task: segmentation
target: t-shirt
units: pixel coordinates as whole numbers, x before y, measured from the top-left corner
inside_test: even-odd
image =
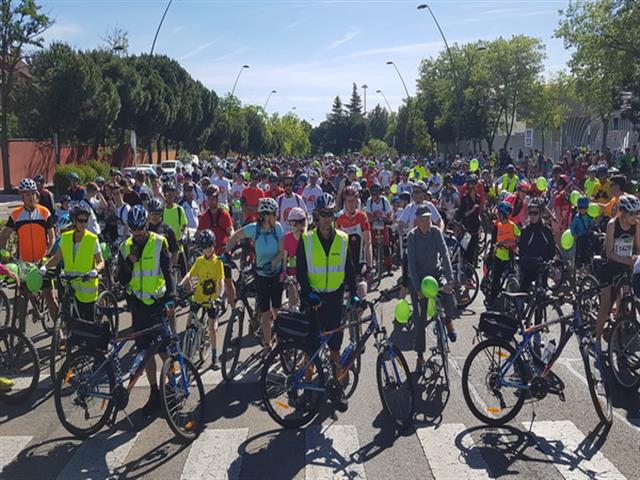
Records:
[[[216,239],[215,252],[218,256],[222,254],[229,238],[227,232],[233,225],[233,221],[228,211],[218,208],[214,214],[211,210],[203,211],[198,220],[198,230],[210,229],[214,232]]]
[[[257,187],[253,187],[249,186],[244,189],[242,193],[242,197],[245,201],[245,207],[258,207],[260,198],[264,198],[265,196],[264,191]],[[254,222],[258,219],[258,215],[257,211],[254,213],[248,213],[248,211],[245,211],[245,222]]]
[[[289,232],[285,234],[283,241],[284,249],[287,254],[288,259],[287,270],[288,275],[295,275],[295,269],[296,255],[298,244],[300,239],[294,236],[293,232]]]
[[[279,251],[279,242],[284,236],[284,232],[280,223],[276,222],[276,226],[269,231],[264,231],[255,223],[248,224],[243,229],[246,236],[254,241],[254,247],[256,259],[257,271],[258,275],[266,277],[271,277],[280,274],[281,266],[277,267],[274,271],[271,267],[271,262],[277,255]]]
[[[184,199],[181,204],[187,218],[187,227],[193,229],[197,228],[198,224],[198,220],[200,213],[199,204],[194,200],[190,202]]]
[[[358,210],[352,216],[346,212],[339,216],[336,222],[336,227],[349,235],[349,253],[351,258],[358,262],[358,265],[366,261],[364,250],[361,246],[363,233],[371,230],[369,221],[365,212]]]
[[[191,276],[197,278],[197,282],[193,298],[196,303],[204,303],[217,298],[217,287],[220,281],[224,280],[224,267],[222,261],[215,254],[209,259],[203,256],[198,257],[189,272]]]
[[[323,191],[320,186],[316,185],[315,187],[308,185],[304,190],[302,196],[306,204],[308,211],[315,211],[316,199],[323,195]]]
[[[283,227],[285,233],[290,231],[290,227],[287,221],[291,209],[298,207],[302,209],[307,213],[307,207],[303,199],[299,195],[292,193],[291,197],[287,197],[285,193],[277,198],[278,208],[279,220]]]
[[[217,186],[219,190],[218,200],[220,205],[228,203],[228,195],[232,190],[232,186],[230,181],[226,178],[212,177],[211,180],[211,184]],[[240,198],[243,190],[240,190],[239,195],[235,198]],[[243,187],[240,183],[239,187]],[[233,186],[238,185],[237,183]],[[233,193],[231,194],[235,197]]]
[[[88,230],[96,235],[100,235],[101,231],[97,218],[95,211],[95,207],[93,203],[85,198],[80,203],[84,205],[89,211],[89,221],[87,226],[87,230]]]
[[[244,183],[240,183],[234,182],[231,187],[231,195],[234,201],[235,200],[240,200],[242,196],[243,192],[245,188]]]
[[[127,222],[128,214],[131,209],[131,207],[126,203],[121,206],[116,208],[117,226],[117,230],[118,240],[120,241],[124,240],[125,231]]]
[[[386,187],[391,185],[391,180],[393,175],[391,171],[386,170],[382,170],[378,175],[382,187]]]
[[[416,213],[418,206],[415,202],[413,202],[407,206],[400,215],[399,221],[403,223],[408,226],[408,230],[414,228],[414,224],[416,216]],[[432,224],[440,224],[442,220],[440,215],[436,207],[430,202],[426,202],[422,204],[428,207],[431,213],[432,219]]]
[[[18,255],[20,260],[31,262],[35,262],[41,260],[47,252],[47,239],[46,232],[54,226],[53,218],[48,209],[40,205],[36,205],[34,209],[30,211],[23,206],[16,208],[11,214],[7,222],[7,227],[15,230],[18,237]]]
[[[389,217],[392,212],[392,208],[389,202],[385,197],[381,196],[378,201],[379,202],[374,202],[372,197],[369,198],[366,203],[366,209],[369,213],[371,218],[373,218],[372,223],[381,223],[384,219]]]

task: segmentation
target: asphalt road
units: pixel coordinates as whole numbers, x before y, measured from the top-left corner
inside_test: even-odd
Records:
[[[509,425],[499,429],[483,426],[469,411],[462,396],[461,368],[472,345],[481,304],[479,300],[456,321],[458,341],[451,345],[449,386],[436,375],[416,378],[416,414],[413,428],[398,432],[382,410],[375,379],[375,350],[371,344],[364,355],[360,384],[349,403],[349,410],[333,419],[327,408],[307,429],[282,430],[261,407],[258,379],[259,364],[250,365],[239,383],[222,384],[219,372],[204,375],[207,407],[207,429],[192,445],[177,444],[163,418],[145,419],[139,410],[146,400],[149,389],[143,385],[134,388],[128,410],[136,427],[133,431],[121,414],[115,427],[104,431],[84,442],[74,438],[58,423],[48,378],[42,379],[35,396],[22,406],[0,405],[0,479],[101,479],[105,478],[210,479],[226,478],[285,479],[367,478],[372,479],[477,479],[507,477],[559,479],[638,479],[640,426],[637,395],[615,390],[615,419],[610,429],[602,427],[591,404],[576,343],[572,340],[554,371],[566,384],[566,402],[553,395],[526,407]],[[415,364],[415,355],[411,350],[414,333],[392,323],[394,302],[383,304],[383,320],[394,342],[406,352],[411,369]],[[48,339],[39,337],[36,344],[44,355],[48,346]],[[43,376],[48,366],[43,360]]]

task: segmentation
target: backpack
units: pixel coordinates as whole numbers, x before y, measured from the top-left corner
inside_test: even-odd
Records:
[[[285,194],[281,194],[278,198],[278,207],[279,211],[282,211],[282,204],[284,197]],[[296,199],[297,207],[300,207],[300,198],[298,194],[293,193],[294,198]]]

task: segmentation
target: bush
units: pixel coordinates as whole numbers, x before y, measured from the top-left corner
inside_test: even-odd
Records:
[[[110,177],[111,164],[107,162],[92,159],[88,161],[87,165],[97,172],[97,176],[102,176],[106,180]]]
[[[70,185],[69,179],[69,175],[75,172],[80,176],[81,182],[84,185],[89,182],[95,181],[96,176],[102,176],[108,180],[110,166],[108,163],[91,160],[86,164],[71,164],[58,166],[53,177],[54,192],[57,198],[66,192]]]
[[[387,145],[384,141],[377,139],[370,139],[361,150],[361,154],[366,157],[379,157],[386,156],[393,157],[397,156],[397,152],[394,148]]]

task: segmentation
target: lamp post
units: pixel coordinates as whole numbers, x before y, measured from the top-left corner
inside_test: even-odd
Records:
[[[382,90],[377,90],[376,93],[380,94],[383,98],[384,99],[388,109],[391,114],[392,112],[392,110],[388,101],[385,95]]]
[[[153,55],[157,39],[162,25],[168,11],[171,5],[173,0],[169,0],[156,31],[152,45],[150,53],[150,57],[154,56]]]
[[[240,69],[238,74],[236,78],[232,89],[231,96],[234,96],[235,90],[240,77],[243,70],[246,69],[250,68],[249,65],[243,65]]]
[[[273,93],[274,94],[278,92],[275,90],[271,90],[269,94],[266,101],[265,102],[263,109],[266,110],[266,108],[270,99]]]
[[[388,65],[392,65],[395,69],[401,81],[405,91],[407,100],[408,100],[410,96],[405,82],[396,64],[392,61],[387,61],[386,64]]]
[[[364,84],[360,87],[364,90],[364,113],[366,116],[367,110],[367,91],[368,85]]]

